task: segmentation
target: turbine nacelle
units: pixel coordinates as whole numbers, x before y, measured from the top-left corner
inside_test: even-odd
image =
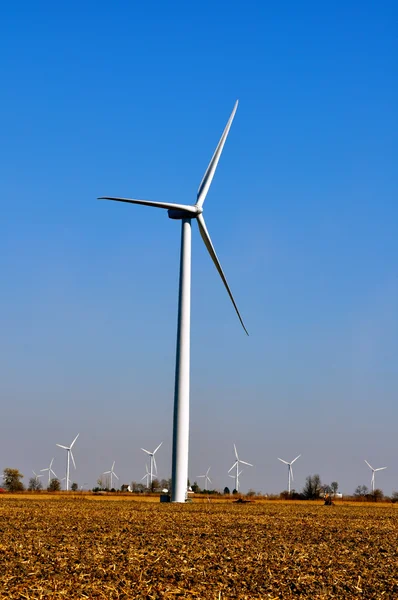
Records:
[[[168,214],[169,218],[175,220],[179,220],[195,218],[204,211],[202,207],[193,206],[189,206],[189,209],[195,208],[195,212],[190,211],[192,210],[176,209],[170,209],[168,210]]]

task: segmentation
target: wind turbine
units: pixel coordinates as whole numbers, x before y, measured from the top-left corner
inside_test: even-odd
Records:
[[[43,477],[43,475],[38,475],[33,469],[32,471],[35,477],[35,482],[37,485],[39,478]]]
[[[111,490],[113,487],[113,481],[112,477],[115,476],[118,481],[119,479],[119,478],[114,471],[115,461],[114,461],[112,465],[111,470],[105,472],[102,474],[110,474],[111,486]]]
[[[242,472],[241,470],[239,473],[239,465],[242,464],[249,466],[254,466],[250,463],[246,462],[239,459],[236,447],[234,443],[234,448],[236,460],[235,462],[229,470],[228,473],[230,473],[235,467],[235,475],[231,476],[235,478],[235,488],[238,493],[239,491],[239,477]]]
[[[364,461],[372,471],[371,485],[372,487],[372,493],[374,493],[375,489],[375,472],[378,471],[384,470],[388,467],[375,468],[377,469],[373,468],[366,460]]]
[[[57,477],[57,476],[55,472],[53,471],[52,466],[54,459],[53,457],[48,468],[42,469],[39,471],[43,472],[48,471],[48,485],[50,485],[51,479],[51,474],[53,474],[56,479]]]
[[[294,460],[293,459],[290,463],[280,458],[277,459],[288,466],[288,492],[290,495],[291,487],[291,481],[294,481],[292,465],[301,455],[300,453]]]
[[[70,458],[72,458],[72,460],[75,470],[76,466],[72,451],[72,448],[76,441],[79,436],[79,432],[72,442],[69,447],[63,445],[57,444],[56,445],[61,448],[65,449],[67,451],[66,470],[66,491],[70,490],[69,489],[69,485],[70,477],[69,479],[70,463]]]
[[[201,182],[197,193],[196,204],[190,205],[115,197],[102,197],[98,199],[110,200],[167,209],[169,218],[182,221],[179,288],[175,383],[173,429],[172,476],[172,492],[171,496],[173,502],[184,502],[186,498],[188,474],[189,422],[190,351],[191,274],[191,219],[196,219],[202,239],[214,263],[232,302],[244,330],[248,333],[245,327],[217,256],[206,226],[203,214],[203,205],[213,178],[238,105],[237,100],[218,144]]]
[[[207,484],[210,483],[212,483],[210,478],[208,475],[211,467],[209,467],[205,475],[201,475],[196,477],[199,478],[204,478],[204,489],[205,491],[208,490]]]
[[[152,485],[154,468],[157,475],[157,467],[155,458],[155,454],[157,451],[161,446],[163,442],[161,442],[156,449],[152,452],[149,451],[143,448],[140,449],[142,450],[150,456],[150,474],[149,472],[150,478],[150,482]],[[148,484],[147,487],[149,487]]]
[[[141,479],[142,482],[145,478],[146,480],[146,488],[149,488],[149,484],[150,472],[148,469],[148,465],[146,464],[145,463],[146,473]]]

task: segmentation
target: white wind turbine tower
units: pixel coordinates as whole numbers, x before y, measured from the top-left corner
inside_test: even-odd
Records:
[[[163,442],[161,442],[156,449],[152,452],[149,451],[143,448],[140,449],[142,450],[150,456],[150,472],[149,474],[150,478],[150,482],[152,485],[154,471],[154,469],[157,475],[157,467],[155,458],[155,454],[161,446]],[[147,487],[149,487],[148,484]]]
[[[115,476],[118,481],[119,479],[119,478],[114,471],[115,461],[114,461],[112,465],[111,470],[102,473],[105,474],[110,474],[111,490],[113,487],[113,476]]]
[[[294,481],[292,465],[301,455],[302,454],[300,454],[290,462],[290,463],[280,458],[277,459],[288,466],[288,492],[290,495],[291,487],[291,481]]]
[[[250,463],[243,461],[239,459],[236,447],[234,443],[234,448],[236,460],[235,462],[229,470],[228,473],[230,473],[235,467],[235,475],[231,476],[235,478],[235,488],[238,493],[239,491],[239,477],[242,472],[243,471],[239,471],[239,465],[242,464],[252,467],[253,465]]]
[[[43,472],[48,471],[48,485],[50,485],[51,481],[51,474],[53,474],[56,479],[57,477],[57,476],[55,472],[53,471],[52,467],[54,460],[54,458],[53,457],[48,468],[42,469],[39,471]]]
[[[69,447],[59,444],[55,444],[59,447],[66,450],[67,451],[66,470],[66,491],[70,490],[69,489],[69,485],[70,477],[69,479],[70,463],[70,458],[72,458],[72,460],[75,470],[76,466],[72,451],[72,448],[76,441],[79,436],[79,434],[77,434],[77,435],[72,442]]]
[[[214,175],[238,105],[237,101],[199,187],[195,204],[191,205],[170,203],[114,197],[103,197],[99,199],[112,200],[167,209],[169,218],[182,221],[181,242],[177,338],[173,428],[172,477],[172,502],[184,502],[186,498],[188,474],[189,424],[190,353],[191,272],[191,219],[196,219],[201,236],[208,251],[226,288],[243,328],[247,332],[229,287],[208,232],[203,215],[203,205]]]
[[[374,493],[375,487],[375,472],[378,471],[384,470],[388,467],[375,468],[377,469],[373,468],[366,460],[364,461],[372,471],[371,485],[372,487],[372,493]]]
[[[205,475],[201,475],[196,477],[199,478],[204,478],[204,489],[205,491],[208,490],[208,483],[212,483],[210,478],[208,475],[211,467],[209,467]]]
[[[148,465],[146,464],[145,463],[146,473],[141,479],[142,482],[145,478],[146,480],[146,486],[147,490],[149,487],[150,471],[148,469]]]

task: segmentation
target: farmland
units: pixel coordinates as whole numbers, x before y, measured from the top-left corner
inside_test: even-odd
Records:
[[[99,498],[65,497],[61,495],[50,499],[33,496],[29,498],[0,497],[0,599],[54,599],[63,598],[118,599],[197,598],[218,600],[224,598],[252,599],[257,598],[398,598],[398,516],[397,507],[392,505],[341,505],[326,507],[318,503],[271,503],[235,504],[219,503],[176,505]]]

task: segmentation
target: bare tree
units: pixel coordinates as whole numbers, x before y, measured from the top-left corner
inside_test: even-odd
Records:
[[[43,489],[42,482],[36,477],[32,477],[29,479],[28,490],[31,491],[39,491]]]
[[[311,476],[311,475],[307,476],[305,485],[303,489],[303,494],[306,499],[315,499],[319,498],[322,488],[321,480],[319,475],[317,474]]]

